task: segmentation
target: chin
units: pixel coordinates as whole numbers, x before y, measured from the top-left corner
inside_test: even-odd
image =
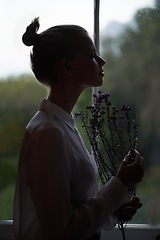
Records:
[[[99,80],[96,79],[95,81],[90,84],[86,85],[85,84],[85,88],[87,88],[90,87],[88,88],[93,87],[99,87],[103,85],[103,79],[99,79]]]
[[[102,86],[104,82],[103,79],[98,81],[94,84],[93,88],[94,87],[98,87]]]

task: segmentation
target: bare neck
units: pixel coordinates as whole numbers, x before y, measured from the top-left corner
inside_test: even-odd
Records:
[[[72,111],[77,101],[83,90],[77,89],[72,89],[69,87],[67,88],[63,88],[59,89],[57,88],[51,89],[48,96],[48,100],[49,100],[62,108],[68,113],[71,114]]]

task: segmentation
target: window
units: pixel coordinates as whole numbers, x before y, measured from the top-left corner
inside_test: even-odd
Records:
[[[159,64],[160,49],[159,44],[160,36],[159,32],[160,14],[160,1],[146,0],[136,0],[132,1],[128,0],[100,0],[100,52],[107,62],[105,70],[106,74],[105,82],[102,90],[110,93],[116,104],[130,104],[133,109],[137,114],[137,118],[140,122],[139,139],[139,149],[143,154],[146,160],[146,173],[143,182],[137,186],[137,193],[143,201],[143,207],[133,219],[132,223],[145,223],[160,224],[160,208],[159,206],[160,194],[159,184],[160,180],[159,150],[160,138],[160,116],[158,108],[159,106],[160,75]],[[46,95],[46,91],[34,81],[29,65],[29,49],[21,44],[21,37],[26,27],[34,17],[40,16],[40,20],[41,24],[40,31],[53,25],[71,23],[80,25],[87,29],[91,36],[93,36],[94,15],[93,0],[82,0],[78,1],[70,0],[34,0],[23,1],[17,0],[1,0],[1,13],[0,17],[1,25],[1,39],[0,50],[1,54],[0,69],[0,85],[1,100],[0,107],[0,215],[0,219],[12,219],[12,211],[15,180],[19,150],[25,125],[36,110],[41,98]],[[80,107],[84,107],[86,103],[86,95],[84,94],[80,99],[76,109],[78,111]],[[33,87],[37,92],[36,97],[33,91]],[[27,95],[29,91],[31,95]]]
[[[146,161],[146,169],[144,179],[137,187],[137,194],[141,199],[144,207],[138,211],[137,215],[133,218],[132,223],[139,223],[160,224],[160,209],[159,205],[160,195],[160,188],[158,183],[160,182],[160,167],[159,162],[160,146],[160,122],[159,115],[157,108],[160,102],[159,94],[160,86],[160,75],[159,64],[160,49],[159,44],[160,36],[159,32],[160,20],[160,1],[136,1],[132,2],[128,0],[126,1],[112,1],[108,1],[108,7],[105,11],[102,0],[101,11],[101,19],[111,15],[113,12],[114,16],[106,28],[101,28],[101,42],[102,54],[107,62],[106,67],[106,77],[103,89],[111,94],[112,100],[117,105],[129,104],[139,123],[138,149],[142,154]],[[136,8],[133,7],[135,3]]]

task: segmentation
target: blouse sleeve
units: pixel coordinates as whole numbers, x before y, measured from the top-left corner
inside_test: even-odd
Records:
[[[105,224],[109,227],[114,226],[115,222],[113,215],[114,211],[124,204],[128,199],[128,195],[127,191],[121,182],[115,177],[110,180],[99,192],[96,196],[92,198],[86,203],[80,205],[76,208],[72,205],[71,198],[71,179],[72,175],[70,158],[66,144],[67,138],[66,140],[60,130],[55,128],[49,128],[44,131],[41,131],[33,149],[33,153],[28,164],[27,179],[31,194],[40,222],[40,223],[45,239],[60,239],[81,240],[86,239],[96,232],[101,227]]]

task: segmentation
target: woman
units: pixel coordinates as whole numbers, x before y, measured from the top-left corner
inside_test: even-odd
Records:
[[[17,239],[30,240],[46,240],[50,239],[69,240],[73,240],[100,239],[99,232],[100,228],[105,225],[109,228],[113,228],[117,221],[117,213],[126,219],[130,219],[141,205],[139,198],[130,199],[127,189],[141,180],[143,176],[143,159],[138,152],[135,152],[135,159],[134,163],[130,164],[130,153],[126,156],[121,165],[116,176],[111,179],[102,189],[98,190],[98,173],[95,161],[86,149],[75,125],[71,112],[83,90],[89,87],[102,86],[104,74],[103,69],[105,62],[101,57],[96,54],[96,50],[94,45],[86,30],[79,26],[71,25],[56,26],[48,29],[40,34],[36,34],[39,28],[39,20],[37,17],[27,28],[22,39],[24,44],[28,46],[33,46],[31,57],[31,65],[34,73],[39,82],[49,86],[49,94],[41,103],[38,111],[27,126],[21,150],[15,195],[14,216],[14,230]]]

